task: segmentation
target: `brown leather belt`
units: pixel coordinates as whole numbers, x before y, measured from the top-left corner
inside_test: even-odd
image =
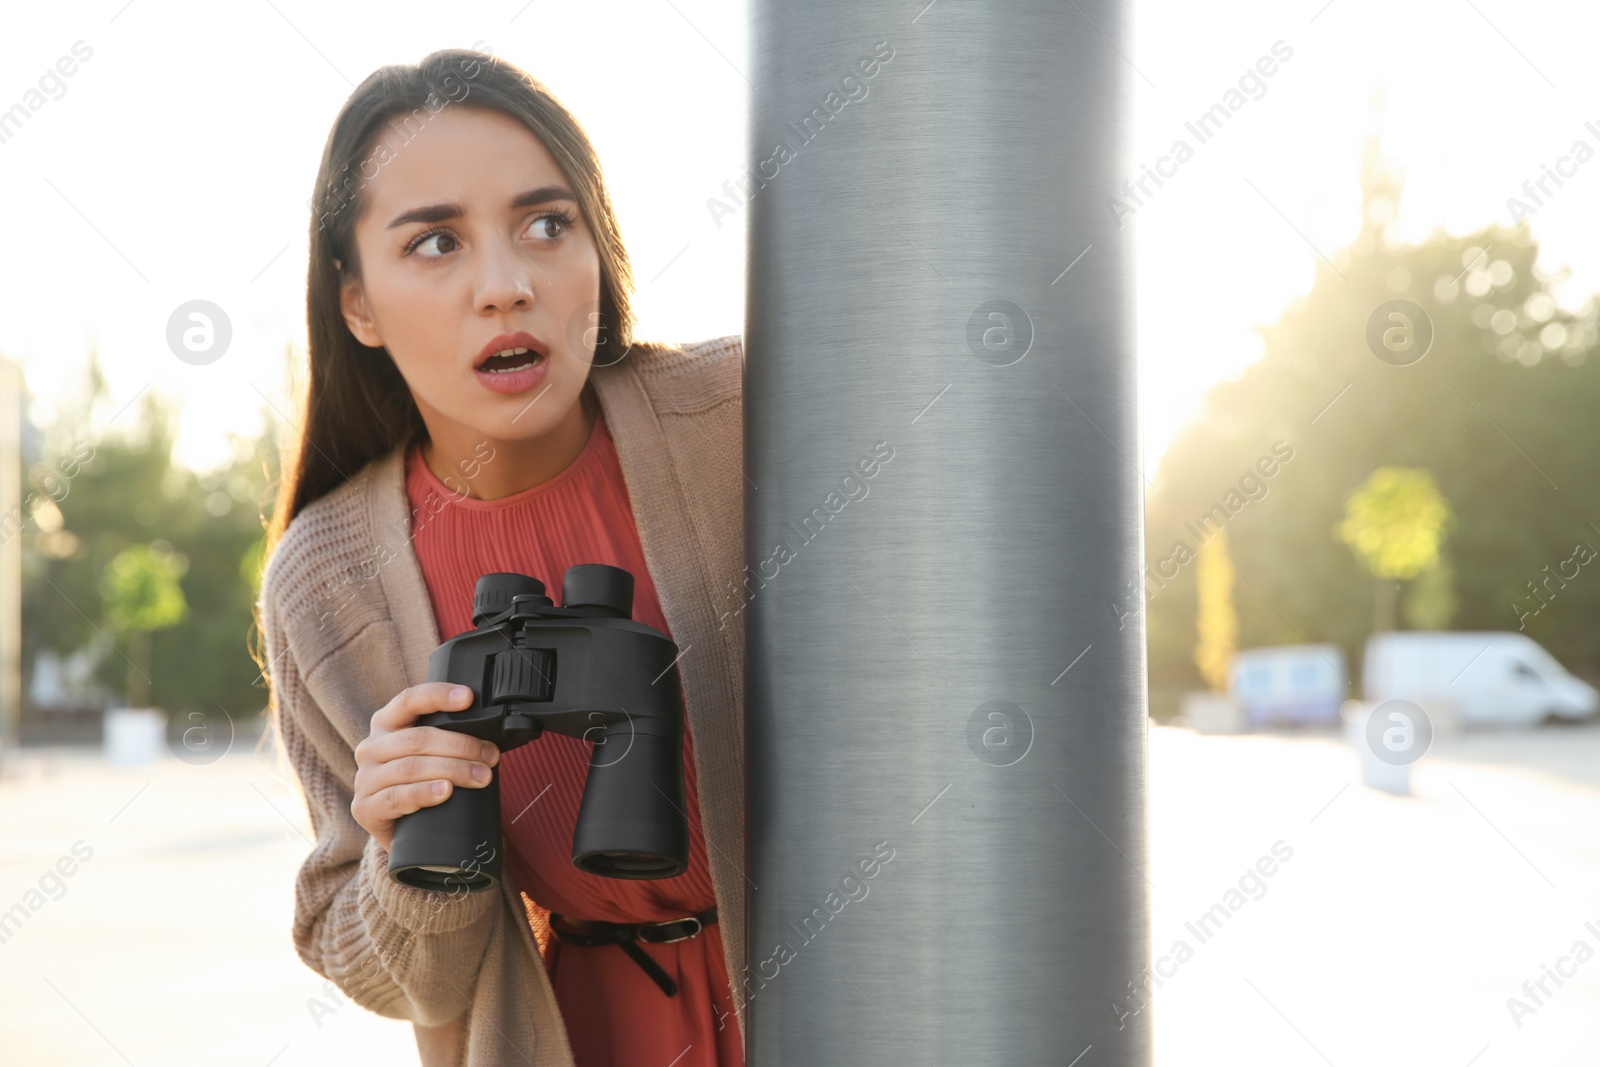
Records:
[[[650,976],[666,995],[675,996],[677,985],[636,942],[671,943],[696,937],[706,927],[717,921],[717,908],[714,906],[698,914],[672,920],[642,923],[615,923],[597,920],[564,919],[559,913],[550,912],[549,922],[552,932],[564,942],[590,947],[616,943]],[[564,921],[573,925],[565,929],[559,924]]]

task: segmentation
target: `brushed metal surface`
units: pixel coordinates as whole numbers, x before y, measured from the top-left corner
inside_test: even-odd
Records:
[[[1149,959],[1146,730],[1142,507],[1132,316],[1131,226],[1119,230],[1106,204],[1122,180],[1131,93],[1128,6],[1108,0],[997,4],[757,1],[753,6],[745,394],[748,876],[749,968],[733,980],[747,1004],[747,1061],[754,1067],[872,1064],[1143,1065],[1151,1063],[1150,1009],[1135,1010]]]

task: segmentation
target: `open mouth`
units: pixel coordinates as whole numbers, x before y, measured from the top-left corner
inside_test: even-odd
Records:
[[[544,358],[539,352],[531,348],[515,347],[491,355],[477,366],[477,370],[490,373],[509,373],[532,367]]]

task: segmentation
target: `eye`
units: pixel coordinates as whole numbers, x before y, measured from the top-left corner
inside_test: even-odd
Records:
[[[436,247],[433,254],[424,254],[421,258],[441,258],[460,247],[460,241],[448,227],[436,227],[424,231],[415,236],[405,247],[403,254],[409,256],[424,244],[437,238],[450,242],[447,247]],[[576,217],[564,210],[552,209],[536,216],[530,223],[530,231],[542,223],[546,224],[543,238],[548,241],[558,241],[576,222]]]
[[[549,232],[551,227],[546,228],[546,238],[557,239],[568,231],[575,223],[575,217],[563,210],[557,209],[552,209],[536,216],[530,223],[530,228],[535,227],[542,223],[554,223],[554,233]]]
[[[459,242],[453,233],[447,228],[433,228],[420,233],[409,242],[405,248],[404,254],[409,255],[424,243],[437,237],[447,239],[459,246]],[[438,255],[425,255],[421,258],[441,258],[442,253]]]

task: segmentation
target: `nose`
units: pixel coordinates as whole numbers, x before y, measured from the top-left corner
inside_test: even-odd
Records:
[[[530,309],[535,299],[531,276],[536,269],[531,261],[507,240],[492,241],[482,257],[474,303],[480,312],[519,310]]]

